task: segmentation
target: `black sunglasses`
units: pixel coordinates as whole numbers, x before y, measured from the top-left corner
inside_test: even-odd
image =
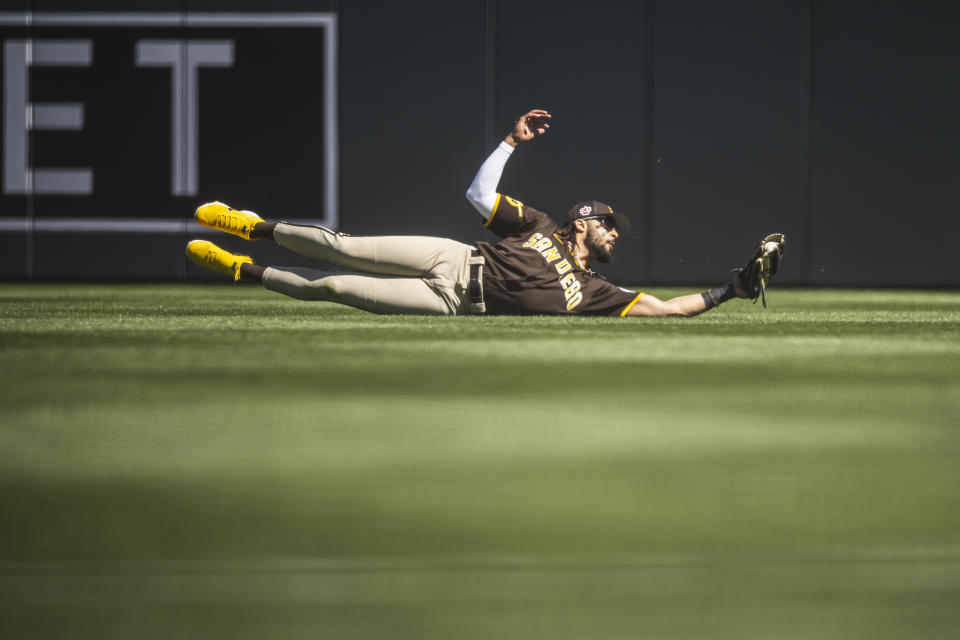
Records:
[[[592,219],[598,220],[598,222],[609,230],[616,230],[617,226],[615,220],[611,216],[601,215],[597,215],[593,216],[588,216],[581,219],[585,219],[583,220]]]

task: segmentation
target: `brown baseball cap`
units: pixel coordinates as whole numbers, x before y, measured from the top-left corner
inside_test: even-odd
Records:
[[[614,212],[611,206],[598,201],[593,200],[577,203],[571,208],[566,217],[565,226],[570,226],[575,220],[580,219],[586,220],[591,219],[599,219],[607,217],[612,219],[618,231],[621,235],[626,235],[630,233],[631,226],[629,218],[622,214]]]

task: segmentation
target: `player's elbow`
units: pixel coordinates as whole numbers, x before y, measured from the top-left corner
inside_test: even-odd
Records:
[[[495,198],[495,194],[487,194],[474,183],[468,189],[465,194],[466,199],[475,207],[479,209],[485,208],[487,202],[493,198]]]
[[[486,219],[491,216],[496,199],[496,193],[490,194],[484,193],[472,186],[466,193],[466,198],[477,211]]]
[[[480,194],[479,194],[477,188],[476,190],[473,184],[468,189],[465,194],[466,199],[473,205],[476,206]]]

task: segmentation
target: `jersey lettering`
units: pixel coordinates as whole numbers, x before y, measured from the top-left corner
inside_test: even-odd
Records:
[[[543,255],[548,248],[553,249],[553,241],[549,238],[543,238],[532,246],[533,249],[539,252]]]
[[[531,247],[539,240],[544,236],[540,233],[535,233],[522,245],[525,249]]]
[[[569,301],[575,294],[579,292],[581,285],[578,280],[574,279],[573,281],[564,291],[565,298]]]
[[[636,292],[622,289],[587,270],[574,256],[573,249],[553,220],[546,214],[531,207],[524,207],[523,218],[518,218],[519,207],[524,206],[514,199],[501,194],[499,204],[501,211],[491,228],[503,241],[495,245],[480,242],[476,245],[487,260],[484,276],[489,278],[489,287],[485,287],[488,312],[499,313],[585,315],[619,315],[639,298]]]
[[[572,268],[568,260],[564,259],[555,265],[555,269],[560,276],[559,283],[564,290],[564,295],[567,302],[567,310],[572,310],[582,302],[583,296],[581,289],[582,285],[576,278],[575,273],[571,272]],[[530,248],[541,254],[548,264],[560,259],[559,251],[554,245],[552,240],[540,233],[534,233],[521,245],[525,248]]]
[[[559,252],[556,248],[551,245],[548,251],[542,252],[543,256],[548,263],[551,263],[560,258]]]

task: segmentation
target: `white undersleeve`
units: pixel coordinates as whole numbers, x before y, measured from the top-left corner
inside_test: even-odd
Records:
[[[489,219],[497,200],[497,189],[506,163],[515,148],[502,141],[481,166],[476,175],[466,194],[467,198],[485,219]]]

